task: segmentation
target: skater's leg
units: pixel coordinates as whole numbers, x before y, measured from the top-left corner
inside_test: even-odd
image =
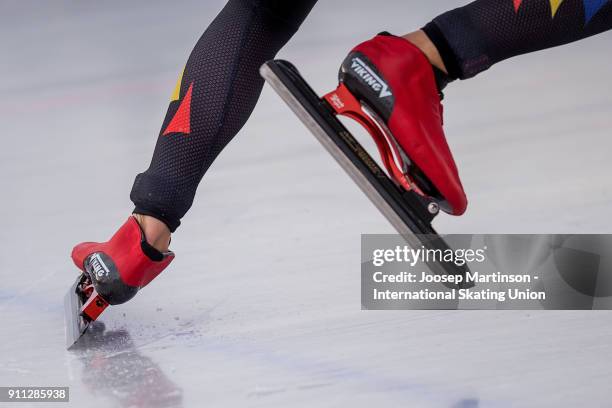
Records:
[[[272,58],[297,30],[317,0],[230,0],[204,33],[194,48],[180,77],[159,135],[152,161],[148,170],[137,176],[130,196],[136,207],[134,217],[130,217],[109,241],[100,243],[81,243],[73,249],[72,260],[85,273],[86,283],[91,282],[99,295],[109,304],[123,303],[132,297],[167,267],[175,255],[168,250],[170,233],[178,227],[181,218],[190,207],[199,181],[214,159],[245,123],[255,106],[263,85],[258,69],[266,60]],[[90,318],[94,320],[103,309],[101,305]],[[85,296],[94,296],[88,291]]]
[[[608,0],[477,0],[463,7],[449,11],[437,17],[423,28],[425,32],[439,53],[451,78],[467,79],[474,76],[500,61],[519,55],[569,43],[612,29],[612,1]]]
[[[198,184],[206,171],[220,152],[237,133],[249,117],[259,97],[263,84],[257,69],[267,60],[272,58],[297,30],[317,0],[230,0],[198,41],[188,60],[174,93],[159,135],[151,163],[148,169],[136,177],[131,195],[148,241],[158,241],[162,248],[167,244],[169,233],[178,227],[181,219],[191,206]]]

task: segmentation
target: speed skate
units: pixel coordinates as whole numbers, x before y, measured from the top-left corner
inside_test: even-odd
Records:
[[[286,103],[388,220],[409,245],[415,248],[424,248],[444,251],[452,249],[433,227],[432,222],[446,204],[436,197],[430,196],[423,191],[430,188],[423,176],[402,149],[378,114],[364,101],[358,100],[342,82],[335,90],[319,97],[290,62],[283,60],[273,60],[265,63],[259,71],[262,76]],[[387,172],[380,166],[338,119],[339,114],[355,120],[364,126],[375,142]],[[469,270],[467,266],[459,266],[451,262],[437,262],[428,264],[433,273],[442,274],[464,275]]]

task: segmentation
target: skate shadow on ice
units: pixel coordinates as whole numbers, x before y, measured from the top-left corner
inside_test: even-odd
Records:
[[[466,399],[464,399],[459,401],[451,406],[451,408],[479,408],[480,404],[478,399],[470,398]]]
[[[122,330],[106,331],[103,323],[95,321],[73,349],[83,364],[82,381],[90,392],[95,395],[115,399],[117,407],[145,408],[167,408],[182,407],[182,390],[166,377],[158,365],[149,358],[139,353],[128,331]]]

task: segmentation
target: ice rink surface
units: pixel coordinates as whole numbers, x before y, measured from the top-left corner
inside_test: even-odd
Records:
[[[360,233],[392,233],[392,228],[268,86],[251,120],[207,173],[194,206],[171,243],[178,256],[172,267],[128,304],[107,310],[85,350],[65,352],[62,297],[78,273],[69,259],[70,248],[81,240],[106,240],[132,211],[128,195],[135,174],[146,169],[175,80],[197,38],[222,6],[223,1],[4,1],[0,13],[0,122],[2,129],[0,156],[0,246],[0,385],[70,386],[71,407],[427,407],[458,408],[493,407],[612,407],[612,316],[607,312],[372,312],[360,310]],[[610,33],[582,42],[505,62],[472,80],[451,85],[445,95],[446,129],[471,203],[466,216],[459,218],[441,216],[435,225],[441,232],[497,233],[612,232],[611,132],[612,117]],[[335,87],[337,65],[352,46],[380,31],[409,32],[462,1],[393,1],[333,0],[319,3],[301,30],[279,56],[294,62],[319,93]]]

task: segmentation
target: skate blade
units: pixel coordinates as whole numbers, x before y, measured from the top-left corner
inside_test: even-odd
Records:
[[[406,237],[411,245],[420,245],[420,241],[414,238],[415,232],[424,234],[436,232],[424,226],[420,227],[415,225],[410,226],[398,215],[396,211],[383,196],[379,190],[375,188],[364,174],[328,136],[326,131],[307,109],[304,104],[296,98],[277,74],[273,64],[279,62],[283,63],[286,61],[272,61],[264,64],[260,70],[262,76],[285,102],[302,122],[306,125],[316,138],[348,174],[400,234]],[[381,179],[388,179],[386,174],[363,148],[358,154],[367,166],[374,177]],[[345,128],[339,134],[354,150],[361,146]],[[335,117],[330,113],[330,117],[337,121]]]
[[[408,244],[414,248],[418,248],[422,245],[428,249],[451,249],[448,245],[432,226],[431,222],[437,213],[429,211],[427,200],[416,193],[400,189],[370,155],[333,114],[333,108],[316,94],[304,80],[293,65],[284,60],[273,60],[265,63],[260,69],[260,74],[284,101],[387,219]],[[465,276],[469,269],[467,265],[459,266],[453,263],[432,263],[427,264],[433,272],[440,275],[448,274]],[[464,284],[460,287],[470,287],[474,284]]]
[[[76,280],[67,293],[64,298],[65,320],[66,343],[66,347],[69,351],[73,347],[89,327],[90,321],[86,320],[81,314],[83,303],[79,294],[78,289],[82,279],[82,274]]]

